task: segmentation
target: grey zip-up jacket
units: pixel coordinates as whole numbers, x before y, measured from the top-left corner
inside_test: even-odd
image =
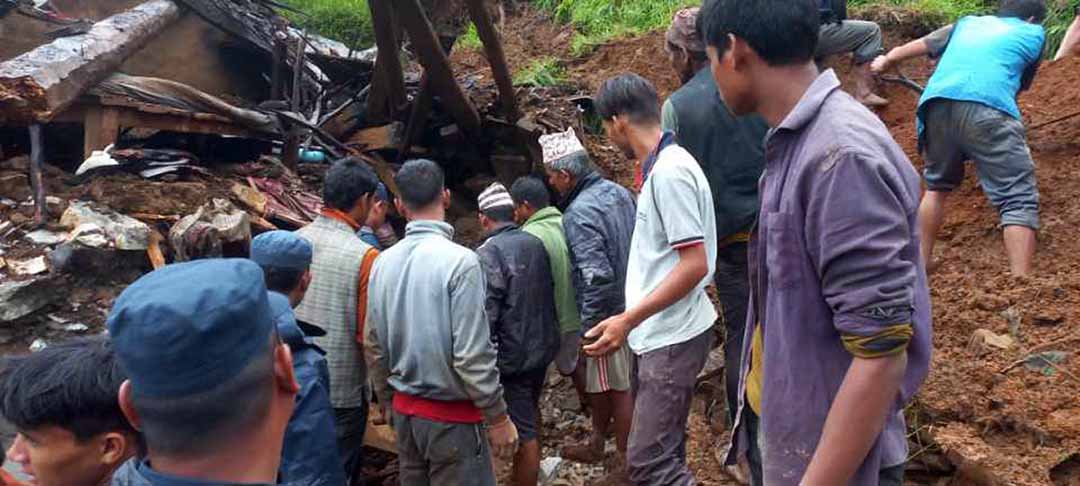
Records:
[[[506,413],[506,408],[485,308],[485,277],[477,255],[466,248],[452,242],[453,229],[449,224],[433,221],[413,221],[407,225],[405,238],[380,255],[373,267],[369,283],[366,325],[365,352],[374,389],[381,403],[390,404],[394,392],[440,401],[471,400],[489,421]]]

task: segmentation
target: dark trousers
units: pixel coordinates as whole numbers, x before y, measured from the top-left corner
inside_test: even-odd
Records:
[[[628,471],[632,482],[637,485],[650,486],[656,485],[675,486],[696,485],[696,481],[686,462],[686,429],[697,376],[703,368],[713,341],[713,332],[704,332],[689,341],[665,347],[640,355],[637,360],[637,388],[632,430],[630,434],[627,455]]]
[[[358,483],[361,475],[363,440],[366,430],[369,405],[366,399],[361,407],[349,408],[335,408],[335,429],[338,447],[341,457],[346,479],[351,484]]]
[[[723,344],[725,372],[725,390],[728,425],[733,424],[738,403],[738,393],[744,336],[749,298],[748,256],[748,244],[744,242],[729,245],[718,249],[716,270],[714,280],[721,307],[724,336]]]
[[[458,424],[439,422],[394,413],[393,418],[397,439],[399,467],[399,485],[404,486],[437,486],[450,485],[495,486],[496,482],[487,439],[481,424]]]
[[[762,453],[760,448],[761,442],[760,419],[748,405],[743,411],[743,423],[747,430],[750,442],[747,454],[747,458],[751,474],[751,486],[764,486]],[[884,468],[880,470],[878,486],[903,486],[904,482],[905,463],[895,466]]]

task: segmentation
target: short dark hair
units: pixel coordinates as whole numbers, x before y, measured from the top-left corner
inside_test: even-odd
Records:
[[[55,426],[71,432],[78,441],[86,441],[100,434],[115,431],[139,436],[123,414],[118,401],[118,391],[126,377],[115,358],[111,345],[104,337],[75,339],[51,345],[36,353],[5,359],[0,374],[0,414],[20,430],[32,430],[46,426]]]
[[[1030,18],[1034,18],[1036,22],[1043,22],[1047,15],[1047,8],[1045,0],[1001,0],[999,4],[997,15],[1000,17],[1014,17],[1026,20]]]
[[[481,211],[485,216],[494,221],[500,223],[514,222],[514,208],[511,206],[498,206]]]
[[[267,290],[284,293],[288,293],[297,288],[301,281],[306,269],[283,268],[268,266],[262,266],[264,274]]]
[[[244,431],[264,418],[268,412],[273,393],[271,387],[274,371],[273,354],[279,338],[273,332],[267,339],[267,350],[256,355],[246,367],[227,381],[213,388],[191,395],[177,397],[161,398],[143,396],[133,389],[132,401],[140,419],[142,432],[149,448],[159,453],[181,455],[216,451],[223,439]]]
[[[602,119],[609,120],[616,116],[628,116],[633,123],[648,124],[660,124],[660,110],[659,99],[655,88],[649,81],[634,73],[624,73],[609,79],[603,82],[594,98],[594,106],[597,113]]]
[[[433,161],[425,159],[414,159],[408,161],[400,168],[395,176],[395,182],[398,188],[399,196],[404,204],[408,207],[415,209],[423,208],[438,200],[445,188],[444,172],[438,164]]]
[[[516,204],[528,203],[533,208],[537,210],[543,209],[550,206],[550,193],[547,187],[539,178],[531,176],[525,176],[516,180],[511,187],[510,192],[511,196]]]
[[[809,0],[707,0],[699,14],[699,25],[706,45],[716,48],[722,54],[730,48],[728,34],[732,34],[742,39],[767,63],[772,66],[792,65],[807,62],[814,59],[819,37],[820,15],[817,2]]]
[[[375,193],[379,181],[374,171],[361,160],[351,157],[347,157],[336,161],[326,173],[324,178],[323,193],[324,204],[332,208],[345,211],[351,210],[359,199],[365,195]]]

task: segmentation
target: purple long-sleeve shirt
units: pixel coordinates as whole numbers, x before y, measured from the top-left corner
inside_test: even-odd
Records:
[[[841,335],[872,336],[893,325],[911,323],[914,333],[907,349],[908,362],[904,380],[883,431],[850,484],[877,485],[879,470],[905,462],[907,447],[902,410],[928,374],[931,349],[930,303],[925,272],[919,256],[917,212],[921,192],[918,174],[879,119],[842,90],[832,70],[820,75],[786,119],[766,139],[766,170],[760,182],[761,212],[750,246],[750,275],[752,291],[739,396],[744,398],[753,329],[760,322],[764,340],[761,436],[764,481],[768,485],[797,485],[817,448],[828,413],[854,356],[842,345]],[[734,432],[732,454],[744,454],[749,442],[744,426]],[[847,424],[851,427],[870,427],[874,424]],[[741,399],[738,413],[743,413],[745,398]]]

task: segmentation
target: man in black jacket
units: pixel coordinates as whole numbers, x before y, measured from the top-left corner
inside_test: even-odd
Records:
[[[870,69],[870,63],[883,51],[883,38],[880,26],[873,22],[847,19],[847,0],[818,0],[821,25],[816,56],[819,60],[825,57],[849,52],[853,53],[853,71],[856,87],[853,95],[858,101],[871,108],[884,106],[888,104],[887,100],[873,93],[874,79]]]
[[[633,195],[625,188],[597,174],[583,146],[570,128],[565,132],[541,136],[540,142],[549,183],[562,197],[563,223],[571,257],[573,283],[582,317],[583,333],[602,321],[625,311],[625,286],[631,239],[636,219],[636,203]],[[630,380],[633,356],[627,346],[609,355],[600,357],[582,357],[586,372],[586,389],[592,409],[593,435],[587,443],[562,448],[562,458],[579,462],[594,463],[604,460],[603,450],[608,430],[613,421],[618,458],[607,481],[601,484],[623,484],[626,478],[625,459],[634,406]]]
[[[541,453],[539,441],[539,401],[547,369],[558,351],[561,337],[555,312],[554,283],[546,250],[540,239],[519,229],[514,222],[514,202],[503,184],[494,183],[479,195],[479,221],[489,237],[476,251],[485,275],[487,292],[485,308],[491,327],[491,336],[497,347],[497,363],[510,417],[519,432],[520,446],[513,458],[513,483],[519,486],[537,485]]]
[[[666,48],[673,66],[684,84],[664,102],[662,109],[662,129],[675,133],[678,143],[692,154],[701,166],[710,185],[715,211],[717,246],[717,258],[714,280],[720,301],[724,336],[726,410],[728,424],[732,423],[738,402],[739,374],[749,292],[747,253],[750,230],[758,214],[759,202],[757,184],[764,167],[764,139],[768,129],[766,122],[758,115],[735,117],[722,100],[710,71],[704,43],[698,33],[696,26],[699,8],[694,7],[677,12],[666,36]]]

